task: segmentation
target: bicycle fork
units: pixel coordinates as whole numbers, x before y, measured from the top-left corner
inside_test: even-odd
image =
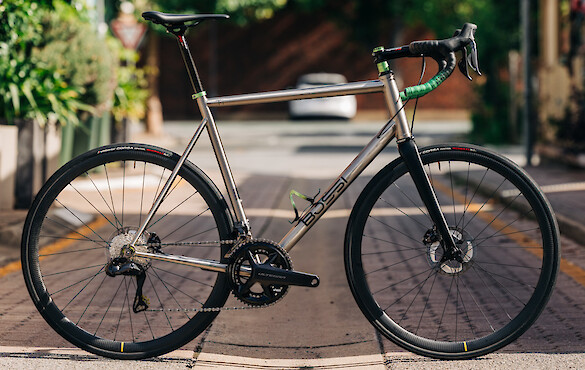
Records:
[[[422,161],[407,120],[403,107],[403,103],[392,71],[388,69],[380,72],[380,79],[384,86],[384,94],[389,111],[396,116],[396,136],[399,152],[406,165],[419,194],[440,237],[443,242],[444,254],[445,258],[452,258],[457,259],[461,258],[453,238],[450,232],[445,218],[433,188],[423,166]]]

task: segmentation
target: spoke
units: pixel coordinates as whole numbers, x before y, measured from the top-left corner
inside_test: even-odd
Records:
[[[166,217],[172,212],[186,202],[192,197],[197,194],[198,194],[197,190],[196,192],[192,194],[188,197],[182,201],[169,211],[163,215],[155,221],[148,225],[151,227],[151,228],[160,221]],[[204,210],[202,213],[205,212]],[[206,209],[209,210],[209,209],[210,208]]]
[[[155,339],[155,336],[147,314],[146,311],[142,311],[143,315],[148,327],[152,337],[152,339]],[[135,279],[131,280],[134,289],[137,289],[137,285],[135,285]]]
[[[45,254],[39,254],[39,257],[45,257],[57,255],[67,254],[81,252],[89,251],[94,250],[100,250],[104,248],[100,246],[100,247],[89,248],[83,249],[78,249],[71,251],[67,251],[57,252]]]
[[[85,281],[92,279],[100,273],[103,269],[103,267],[94,275],[89,275],[86,277],[64,287],[50,294],[51,297],[56,295],[72,287],[82,283]]]
[[[389,244],[394,245],[401,247],[406,249],[400,249],[388,251],[380,252],[363,253],[362,255],[378,254],[402,251],[413,250],[420,251],[421,249],[425,249],[424,246],[418,247],[413,247],[398,243],[379,238],[370,236],[364,234],[363,237],[364,237],[379,241]]]
[[[159,274],[155,271],[154,272],[157,277],[165,287],[169,293],[173,298],[173,299],[181,309],[183,309],[180,304],[176,299],[174,293],[173,295],[168,287],[174,288],[177,292],[181,293],[192,300],[203,306],[203,305],[204,304],[194,297],[193,297],[176,286],[167,281],[162,279]],[[188,315],[186,316],[190,319]]]
[[[166,290],[175,302],[181,311],[183,311],[187,319],[191,319],[187,313],[180,304],[175,297],[175,295],[170,291],[169,286],[170,286],[176,289],[180,292],[182,292],[173,286],[169,283],[164,281],[154,269],[153,271],[154,275],[155,275],[165,288]],[[200,303],[202,302],[197,302]]]
[[[122,226],[124,225],[124,221],[125,205],[125,192],[126,172],[126,162],[124,159],[122,167],[123,171],[123,178],[122,197],[122,212],[121,216],[122,222]]]
[[[143,162],[143,166],[142,183],[141,194],[140,203],[139,220],[138,227],[141,227],[142,225],[142,213],[144,196],[145,180],[146,162]]]
[[[457,224],[456,209],[455,199],[454,186],[453,179],[453,175],[451,167],[451,161],[448,162],[449,166],[449,175],[451,186],[451,192],[453,208],[453,214],[454,220],[453,218],[455,224]]]
[[[179,243],[184,241],[188,239],[191,239],[203,234],[217,229],[217,227],[212,227],[212,228],[199,232],[193,235],[191,235],[180,240],[176,241],[176,243]]]
[[[108,248],[108,244],[106,241],[106,245],[101,245],[100,243],[104,240],[100,241],[92,239],[85,235],[80,233],[80,232],[71,228],[67,225],[61,223],[47,216],[44,218],[68,230],[72,233],[76,234],[82,237],[84,239],[75,239],[77,240],[84,241],[84,240],[97,244],[101,246],[101,248]],[[67,237],[57,237],[55,238],[67,239]]]
[[[115,204],[113,199],[113,195],[109,178],[109,175],[107,170],[107,166],[104,164],[103,166],[105,171],[108,188],[111,202],[112,206],[112,211],[114,216],[116,220],[120,225],[120,227],[123,227],[123,223],[118,219],[117,214],[115,208]]]
[[[95,274],[87,279],[88,280],[89,280],[77,294],[63,307],[62,311],[65,311],[66,309],[79,295],[80,294],[85,290],[94,279],[97,276],[101,273],[104,267],[103,265],[102,268]],[[55,293],[53,294],[55,294],[63,290],[69,288],[67,287]]]
[[[124,281],[124,279],[121,279],[117,289],[116,290],[113,295],[103,316],[102,317],[99,324],[94,333],[94,335],[97,335],[97,333],[109,311],[114,300],[118,295],[118,291],[119,291]]]
[[[495,235],[509,227],[511,227],[514,223],[518,221],[522,218],[527,216],[530,212],[531,214],[533,210],[531,208],[531,210],[522,215],[518,217],[513,221],[502,227],[498,230],[493,233],[490,237]],[[512,235],[518,232],[516,231],[508,233],[504,234],[500,234],[503,235]],[[483,238],[482,242],[481,242],[476,245],[479,245],[489,238]],[[538,226],[535,230],[540,228]],[[514,230],[514,228],[511,229]]]
[[[506,267],[515,267],[528,269],[535,270],[542,270],[542,267],[534,267],[522,265],[509,264],[497,262],[493,262],[483,261],[476,260],[475,262],[478,263],[492,265],[496,265]]]
[[[415,295],[408,306],[404,311],[398,323],[399,326],[406,316],[409,310],[422,290],[424,286],[430,277],[434,275],[436,278],[436,271],[432,270],[431,270],[428,276],[415,287],[415,288],[418,287],[419,288]],[[415,289],[414,288],[408,291],[410,292]]]
[[[159,178],[159,182],[157,186],[157,188],[154,194],[153,201],[152,199],[152,204],[154,204],[158,195],[160,188],[162,184],[163,178],[166,170],[167,169],[163,167],[163,168],[162,172]]]
[[[368,217],[391,229],[397,232],[411,240],[417,243],[417,244],[421,242],[420,241],[415,239],[411,236],[392,226],[370,215]]]
[[[119,221],[117,218],[116,214],[107,202],[105,198],[93,180],[89,172],[85,172],[89,179],[100,196],[112,214],[117,224],[113,226],[118,229],[117,225],[121,223]],[[103,166],[105,169],[105,163]],[[109,179],[108,181],[108,187],[109,185]],[[106,175],[107,177],[107,173],[106,171]],[[112,205],[113,207],[113,202]]]
[[[423,252],[412,257],[402,260],[390,265],[371,271],[365,274],[365,276],[366,276],[373,273],[388,269],[397,265],[399,265],[407,261],[417,258],[426,254],[426,252]]]
[[[499,234],[497,235],[493,234],[487,237],[474,239],[474,241],[481,241],[475,245],[476,247],[480,245],[487,240],[494,238],[496,238],[508,236],[518,234],[524,234],[540,230],[540,228],[539,227],[535,227],[530,229],[519,230],[508,233]],[[510,226],[512,224],[505,226],[504,229]],[[485,249],[486,246],[481,247]],[[517,247],[521,247],[523,246],[519,246]]]
[[[489,168],[486,168],[479,183],[480,184],[477,184],[473,193],[467,204],[466,202],[466,206],[463,212],[462,218],[464,219],[465,216],[469,208],[473,203],[473,199],[474,199],[484,180],[486,176],[489,171]],[[462,225],[468,225],[469,221],[466,223],[462,223]]]
[[[428,229],[428,225],[426,225],[419,221],[414,217],[410,215],[403,211],[400,207],[396,206],[395,206],[390,202],[385,200],[384,198],[380,197],[379,199],[385,203],[392,208],[393,208],[397,210],[405,216],[409,218],[420,225],[424,229]],[[424,211],[418,206],[417,207],[422,213],[423,214],[428,217]]]
[[[103,264],[96,264],[98,265],[94,265],[81,268],[76,268],[69,270],[57,272],[49,274],[42,275],[43,278],[57,275],[74,272],[77,271],[82,271],[88,269],[92,269],[98,267],[103,267]]]
[[[419,209],[422,214],[424,214],[432,223],[432,221],[429,215],[410,197],[394,182],[393,184],[404,196],[407,199],[417,208]]]
[[[479,272],[477,268],[473,267],[472,268],[483,284],[488,290],[497,303],[500,308],[506,315],[509,319],[510,321],[513,320],[511,316],[503,306],[498,298],[494,293],[490,286],[486,283],[484,279]]]
[[[467,227],[480,212],[489,201],[494,198],[500,188],[507,180],[505,177],[502,181],[492,193],[479,208],[473,215],[470,220],[468,220],[466,224],[461,228],[465,229],[467,228]]]
[[[513,279],[507,276],[495,273],[487,270],[480,265],[476,267],[480,269],[488,276],[501,287],[510,295],[520,302],[523,306],[527,305],[521,299],[511,292],[508,288],[495,278],[495,276],[499,277],[503,279],[507,280],[519,285],[528,287],[534,291],[535,287],[527,283]]]
[[[390,285],[377,291],[372,293],[372,295],[374,295],[389,288],[395,287],[395,286],[403,283],[409,280],[416,278],[416,277],[434,269],[430,267],[426,270],[423,270],[423,271],[415,275],[409,277],[397,282]]]
[[[83,317],[89,308],[103,284],[105,280],[108,277],[105,274],[102,280],[97,288],[94,293],[92,297],[86,306],[81,315],[75,324],[75,325],[79,326],[79,324],[81,321]]]
[[[150,267],[159,271],[173,275],[179,277],[183,279],[189,280],[193,282],[213,288],[214,286],[210,284],[188,277],[187,276],[178,274],[171,271],[154,266],[152,266]]]
[[[459,221],[457,222],[456,227],[459,227],[460,223],[465,225],[465,216],[467,208],[469,207],[467,200],[468,193],[469,187],[470,167],[471,163],[467,161],[467,171],[465,188],[464,203],[463,203],[466,207]],[[470,202],[469,204],[471,204],[471,200]]]
[[[418,288],[428,280],[433,273],[433,269],[428,270],[423,271],[423,273],[429,271],[430,271],[429,275],[424,279],[418,283],[392,303],[383,309],[384,312],[394,305],[399,302],[413,291]]]
[[[463,309],[463,312],[473,336],[477,338],[477,334],[475,332],[472,321],[469,317],[469,315],[465,305],[465,303],[461,294],[461,292],[459,288],[459,281],[460,281],[464,284],[464,283],[461,278],[456,277],[456,280],[457,294],[461,302],[461,305]],[[456,332],[456,336],[457,338],[457,334]]]
[[[164,238],[168,238],[168,237],[187,225],[188,224],[196,219],[200,216],[205,213],[210,209],[208,207],[207,209],[196,215],[166,235]],[[168,213],[156,221],[158,222],[159,221],[168,215]],[[153,224],[149,226],[152,227],[156,222]]]
[[[534,249],[538,250],[542,250],[542,246],[538,244],[533,245],[535,246],[521,245],[517,245],[513,246],[507,245],[499,245],[495,244],[493,245],[490,244],[486,245],[482,245],[481,249],[499,248],[512,249],[529,250]],[[533,253],[539,253],[534,251],[533,251]]]
[[[472,300],[483,316],[493,333],[495,330],[493,326],[481,307],[477,301],[467,285],[465,283],[463,279],[461,279],[461,282],[468,293]]]
[[[164,314],[171,331],[175,331],[169,317],[165,309],[165,305],[164,305],[152,280],[151,275],[153,274],[147,274],[148,278],[156,297],[162,310]]]
[[[74,187],[72,183],[69,183],[68,186],[69,186],[75,190],[89,205],[105,219],[115,228],[116,228],[116,225],[111,222],[108,217],[105,216],[101,211],[97,209],[95,205],[86,198],[78,189]]]
[[[418,335],[418,331],[422,322],[422,320],[426,311],[427,305],[426,303],[423,308],[423,312],[421,313],[419,321],[417,327],[415,331],[415,334]],[[438,273],[435,273],[434,276],[432,283],[427,296],[427,300],[428,302],[428,298],[431,296],[434,285],[435,284]]]
[[[110,246],[108,242],[102,238],[99,234],[83,221],[74,213],[67,207],[61,203],[58,199],[56,199],[54,200],[58,203],[69,212],[88,229],[91,231],[101,240],[109,247]]]
[[[476,234],[476,240],[478,236],[479,236],[498,219],[500,215],[510,207],[514,201],[518,198],[520,194],[519,194],[509,203],[495,216],[493,218],[481,231]]]
[[[38,236],[40,237],[38,238],[60,239],[58,240],[70,240],[83,242],[88,241],[97,244],[101,243],[101,241],[93,239],[87,237],[81,238],[76,238],[68,236],[56,235],[49,235],[43,234]],[[93,248],[95,249],[101,249],[107,247],[105,246],[102,246],[98,247]],[[72,233],[75,232],[83,236],[85,236],[73,230]],[[47,219],[53,222],[56,222],[48,218]],[[68,229],[71,230],[73,229]]]
[[[451,278],[450,286],[449,287],[442,312],[441,315],[438,326],[437,327],[437,331],[435,337],[435,341],[437,340],[439,335],[440,329],[442,325],[443,319],[445,314],[449,299],[452,289],[455,278]],[[457,314],[457,303],[456,306],[455,314]]]

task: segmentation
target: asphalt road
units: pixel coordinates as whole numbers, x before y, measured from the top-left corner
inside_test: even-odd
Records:
[[[585,321],[583,315],[585,286],[581,272],[585,270],[585,248],[566,238],[562,239],[563,253],[567,267],[560,275],[553,297],[541,317],[520,339],[496,353],[475,360],[459,362],[441,362],[409,354],[378,335],[360,312],[347,285],[343,263],[343,239],[348,213],[359,193],[373,174],[397,154],[390,147],[331,209],[332,217],[322,219],[290,253],[295,269],[320,275],[321,285],[317,288],[292,287],[282,301],[268,308],[222,312],[207,331],[177,352],[159,359],[139,362],[141,367],[152,368],[158,367],[181,368],[193,366],[212,367],[218,365],[244,367],[273,368],[312,366],[330,367],[371,366],[384,364],[388,368],[512,368],[579,368],[585,366]],[[255,236],[278,241],[289,230],[292,214],[287,192],[292,188],[309,195],[325,189],[356,153],[355,149],[376,131],[375,126],[354,124],[318,125],[236,125],[223,128],[224,141]],[[20,273],[16,271],[0,277],[0,367],[15,368],[26,366],[88,368],[104,363],[108,367],[123,367],[129,364],[107,360],[82,352],[69,350],[71,346],[49,328],[32,305]],[[456,123],[448,130],[433,131],[432,126],[419,134],[419,142],[443,141],[465,131],[466,123]],[[161,145],[167,144],[178,148],[186,140],[189,127],[182,125],[169,126],[170,137],[162,138],[141,137]],[[212,157],[201,144],[190,157],[218,182]],[[318,362],[332,358],[341,359],[336,363]],[[226,306],[237,305],[231,297]],[[303,363],[301,359],[317,361]]]

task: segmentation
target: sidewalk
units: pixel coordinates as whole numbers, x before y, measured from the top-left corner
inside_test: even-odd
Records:
[[[22,231],[26,216],[28,210],[0,210],[0,267],[1,267],[20,258],[20,243]]]
[[[394,368],[514,368],[519,363],[528,368],[549,368],[560,361],[564,364],[582,364],[585,360],[578,354],[537,354],[522,350],[517,353],[497,353],[472,361],[444,362],[427,359],[408,353],[386,353],[373,356],[354,356],[348,357],[324,356],[320,359],[279,359],[268,359],[261,356],[235,357],[215,354],[212,346],[207,348],[208,352],[197,353],[190,350],[171,354],[150,361],[132,362],[114,361],[91,355],[76,349],[12,347],[0,348],[1,367],[5,365],[29,363],[33,367],[44,366],[50,369],[61,365],[65,368],[86,368],[102,365],[112,368],[126,368],[131,362],[147,368],[155,368],[163,365],[169,368],[259,368],[266,369],[295,368],[384,368],[390,364]],[[375,130],[374,125],[362,124],[280,124],[276,125],[256,124],[230,124],[220,127],[236,178],[241,183],[243,173],[249,175],[261,173],[272,177],[286,176],[310,179],[317,173],[323,178],[332,179],[347,163],[347,156],[352,157],[357,153],[355,149],[369,139],[368,133]],[[585,170],[566,167],[555,163],[548,163],[541,166],[526,168],[527,172],[541,185],[557,214],[562,233],[585,247],[585,220],[582,216],[585,205]],[[20,255],[20,235],[27,211],[0,211],[0,277],[7,267],[17,272]],[[193,126],[170,124],[164,138],[135,137],[136,141],[146,141],[180,151],[185,142],[189,140]],[[432,131],[419,130],[416,141],[422,146],[430,144],[432,140],[453,142],[459,133],[454,127],[449,135]],[[202,154],[210,149],[204,146],[195,148],[194,156],[205,172],[212,174],[206,166],[208,160]],[[369,176],[377,170],[375,166],[385,164],[396,156],[395,145],[386,152],[365,176]],[[522,156],[520,149],[512,147],[495,149],[521,164]],[[328,345],[328,347],[338,347],[343,354],[346,348],[338,344]],[[339,244],[342,245],[343,235],[339,235]],[[26,292],[22,291],[23,299],[28,299]],[[264,136],[257,136],[261,132],[266,132]],[[323,168],[323,163],[327,163],[328,168]],[[219,336],[225,334],[218,329]],[[210,341],[207,345],[219,343]]]

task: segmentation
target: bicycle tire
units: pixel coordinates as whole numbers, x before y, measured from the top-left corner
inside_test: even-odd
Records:
[[[47,323],[61,336],[78,347],[95,354],[116,359],[138,359],[158,356],[183,346],[207,328],[219,312],[200,310],[204,307],[222,307],[231,291],[225,274],[155,260],[133,259],[144,270],[143,295],[150,299],[148,310],[134,313],[134,301],[138,295],[138,277],[128,275],[106,276],[106,264],[119,253],[120,248],[130,242],[179,158],[177,154],[154,146],[139,144],[116,144],[92,150],[72,160],[57,171],[45,184],[35,199],[27,217],[23,230],[21,257],[25,282],[33,302]],[[228,245],[221,243],[211,246],[167,245],[178,242],[227,240],[233,238],[233,223],[225,201],[211,180],[193,164],[186,161],[159,209],[140,238],[136,248],[144,248],[155,232],[160,238],[163,252],[225,261]]]
[[[558,226],[548,201],[531,178],[516,164],[492,151],[466,144],[431,146],[420,150],[422,162],[438,198],[451,231],[461,251],[459,261],[444,255],[440,242],[429,237],[436,233],[402,159],[398,158],[383,169],[371,180],[360,195],[351,213],[346,232],[344,254],[347,278],[354,297],[362,312],[379,332],[396,344],[417,354],[440,359],[467,359],[486,354],[503,347],[522,335],[540,315],[552,293],[559,267],[560,255]]]

